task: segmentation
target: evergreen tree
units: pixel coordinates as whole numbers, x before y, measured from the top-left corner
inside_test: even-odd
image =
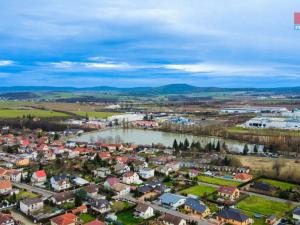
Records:
[[[255,145],[253,151],[255,152],[253,153],[258,153],[258,149],[257,145]]]
[[[187,138],[186,138],[184,142],[184,150],[187,150],[189,148],[190,144]]]
[[[247,155],[249,151],[248,145],[246,143],[243,150],[243,155]]]
[[[179,145],[179,149],[182,150],[184,149],[184,144],[180,141]]]
[[[178,144],[176,139],[174,139],[173,146],[173,148],[177,151],[179,148]]]
[[[196,142],[196,145],[195,143],[196,148],[198,151],[202,151],[202,147],[200,142],[198,142],[200,141]]]
[[[220,141],[218,140],[215,150],[219,152],[220,152],[221,149],[220,145]]]

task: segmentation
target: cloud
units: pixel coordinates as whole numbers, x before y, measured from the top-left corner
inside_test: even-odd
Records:
[[[10,66],[14,64],[14,62],[10,60],[0,60],[0,66]]]

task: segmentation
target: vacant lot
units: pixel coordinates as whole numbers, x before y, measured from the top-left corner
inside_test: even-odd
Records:
[[[85,111],[71,111],[71,112],[81,116],[86,116],[87,114],[89,118],[107,118],[111,116],[120,114],[121,113],[107,112],[101,112]]]
[[[19,109],[13,110],[3,109],[1,110],[0,111],[0,118],[14,118],[26,116],[31,115],[29,116],[40,117],[66,117],[69,115],[64,114],[64,113],[48,111],[40,110],[17,110]]]
[[[136,218],[133,216],[134,210],[132,209],[130,210],[124,211],[121,213],[117,214],[118,221],[120,221],[125,225],[135,225],[140,223],[144,220],[140,218]]]
[[[214,177],[212,177],[201,175],[197,177],[198,180],[202,182],[218,185],[223,186],[237,186],[242,183],[236,181],[230,180]]]
[[[265,175],[267,174],[271,176],[274,172],[274,171],[272,167],[274,163],[277,159],[270,158],[264,157],[243,156],[239,156],[239,162],[240,160],[242,166],[247,167],[249,167],[252,171],[256,172],[260,172]],[[285,177],[289,176],[287,175],[292,175],[299,180],[300,178],[300,164],[295,162],[295,159],[280,159],[280,161],[282,161],[284,166],[282,166],[281,170],[281,174],[286,175]]]
[[[260,214],[267,215],[275,214],[280,217],[281,217],[287,213],[295,208],[295,205],[287,203],[279,202],[272,201],[265,198],[253,196],[251,196],[241,201],[237,204],[237,208],[242,209],[242,210]]]
[[[267,183],[273,186],[281,189],[282,190],[287,190],[292,189],[296,187],[297,187],[297,185],[286,182],[278,181],[270,179],[262,178],[263,179],[259,179],[259,181]]]
[[[231,133],[246,134],[254,135],[269,136],[288,136],[286,135],[293,136],[300,136],[300,131],[287,130],[271,129],[257,129],[238,127],[230,127],[226,129]]]
[[[92,221],[96,219],[96,218],[91,215],[86,213],[87,214],[80,214],[79,216],[80,218],[84,224]]]
[[[202,185],[197,185],[192,187],[191,187],[187,189],[185,189],[181,191],[180,192],[180,193],[189,194],[190,194],[202,197],[203,196],[206,194],[209,194],[217,190],[215,189],[217,188],[211,187],[210,187]]]

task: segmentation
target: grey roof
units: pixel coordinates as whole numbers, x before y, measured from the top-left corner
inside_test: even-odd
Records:
[[[241,222],[243,222],[250,218],[246,215],[241,213],[239,210],[233,209],[229,208],[231,209],[224,209],[217,213],[217,216],[220,217],[227,219],[231,219]]]
[[[36,204],[44,201],[40,198],[33,198],[31,199],[27,199],[21,200],[22,203],[29,206],[29,205]]]
[[[177,225],[179,225],[181,221],[182,219],[183,221],[183,218],[169,214],[165,214],[163,218],[163,221],[165,221],[172,224]]]
[[[294,208],[293,214],[298,215],[300,216],[300,206],[298,206],[295,210]]]
[[[168,205],[177,203],[179,200],[184,199],[186,198],[183,196],[170,193],[165,193],[161,196],[160,197],[160,201],[164,204],[168,204]]]
[[[199,200],[192,198],[187,198],[186,203],[185,201],[185,205],[186,205],[190,207],[194,210],[198,212],[203,213],[206,211],[207,207],[207,206],[200,203]]]

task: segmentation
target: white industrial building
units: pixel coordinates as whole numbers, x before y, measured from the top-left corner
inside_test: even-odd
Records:
[[[285,129],[289,129],[300,130],[300,119],[276,117],[256,117],[251,119],[241,126],[251,128],[270,128]]]
[[[109,117],[108,120],[109,121],[113,121],[118,120],[119,122],[126,121],[131,122],[139,120],[143,120],[145,115],[146,114],[139,114],[131,113],[127,113],[125,114],[117,115]]]
[[[229,114],[237,114],[254,113],[281,113],[288,112],[288,109],[284,107],[254,107],[248,106],[246,107],[241,107],[225,108],[220,110],[220,113]]]

